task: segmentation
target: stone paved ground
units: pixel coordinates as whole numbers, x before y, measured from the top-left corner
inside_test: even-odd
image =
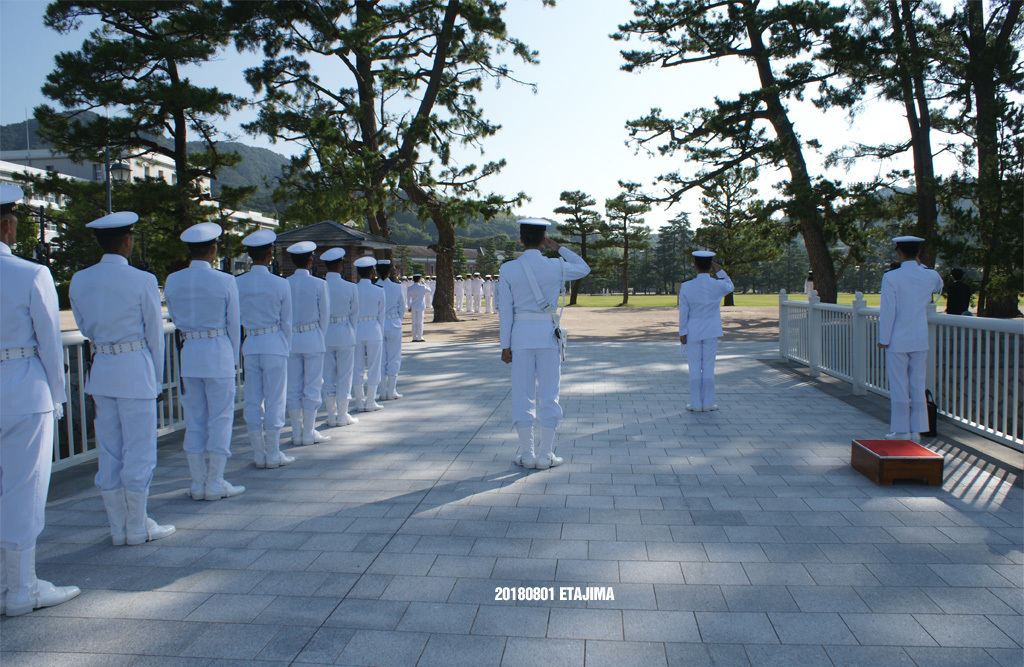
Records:
[[[757,342],[724,342],[718,355],[719,413],[688,413],[677,345],[652,342],[581,342],[571,347],[563,378],[562,468],[526,472],[511,465],[515,437],[509,426],[507,371],[493,344],[431,343],[407,347],[403,399],[347,428],[330,430],[330,444],[293,449],[296,464],[272,471],[252,468],[240,418],[228,478],[249,488],[240,498],[201,504],[184,498],[188,475],[179,440],[162,443],[150,514],[179,528],[175,536],[137,548],[108,546],[103,508],[88,465],[56,475],[39,548],[39,575],[84,589],[80,599],[0,623],[0,657],[5,665],[220,665],[225,664],[542,665],[1021,665],[1024,660],[1022,494],[1016,472],[948,456],[943,488],[908,483],[879,488],[848,467],[850,439],[884,433],[885,423],[773,364],[775,346]],[[611,586],[615,601],[496,601],[496,587],[579,587]]]

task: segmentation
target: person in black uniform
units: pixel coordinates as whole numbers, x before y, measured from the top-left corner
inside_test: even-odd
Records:
[[[969,311],[972,292],[970,286],[963,282],[964,273],[962,269],[958,268],[954,268],[950,271],[953,281],[946,289],[947,304],[945,313],[949,314],[960,315],[970,315]]]

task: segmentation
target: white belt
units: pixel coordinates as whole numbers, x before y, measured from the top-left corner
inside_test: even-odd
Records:
[[[319,322],[312,322],[295,327],[294,331],[298,333],[302,333],[306,332],[311,331],[320,327]]]
[[[518,312],[514,313],[513,321],[539,321],[552,322],[552,316],[547,313],[532,312],[526,311],[528,312]]]
[[[249,330],[246,330],[246,335],[247,337],[263,335],[273,333],[280,331],[280,325],[274,325],[272,326]]]
[[[96,353],[109,355],[117,355],[147,349],[147,344],[145,340],[136,340],[136,341],[108,344],[95,344]]]
[[[211,339],[227,335],[227,328],[217,328],[219,329],[214,329],[198,331],[183,332],[182,337],[185,340],[202,339],[207,338]]]
[[[28,347],[17,347],[7,348],[0,350],[0,361],[4,361],[28,358],[38,356],[38,349],[35,345]]]
[[[394,309],[386,312],[384,317],[387,319],[399,319],[402,317],[401,313],[399,309]]]
[[[366,316],[358,318],[358,322],[364,322],[377,321],[379,317],[375,316]]]
[[[333,316],[329,319],[331,323],[338,323],[349,322],[351,318],[348,316],[340,317],[342,316]]]

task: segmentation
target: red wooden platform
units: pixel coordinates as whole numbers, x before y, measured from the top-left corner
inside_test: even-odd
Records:
[[[908,440],[853,440],[851,447],[851,466],[879,485],[891,485],[895,479],[925,479],[929,485],[942,485],[944,456]]]

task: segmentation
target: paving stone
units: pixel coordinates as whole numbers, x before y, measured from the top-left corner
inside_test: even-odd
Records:
[[[1018,647],[1017,643],[985,616],[978,614],[914,614],[914,619],[923,626],[941,647],[977,647],[1010,648]],[[1016,625],[1020,625],[1019,617]]]
[[[695,614],[702,641],[714,643],[779,643],[779,640],[767,615],[763,613],[735,612],[699,612]]]
[[[841,617],[858,641],[864,645],[925,646],[933,646],[937,644],[929,634],[911,614],[884,614],[880,613],[870,614],[842,613]]]
[[[625,610],[623,614],[624,633],[626,641],[655,642],[699,642],[700,638],[695,619],[692,612],[673,611],[639,611]]]
[[[548,637],[556,638],[621,640],[623,636],[622,612],[618,610],[611,610],[566,608],[553,608],[550,613],[548,625]]]
[[[652,643],[629,641],[616,642],[588,640],[586,644],[586,665],[594,667],[654,667],[658,665],[666,665],[667,661],[664,648],[661,643]]]
[[[409,632],[394,632],[371,630],[357,630],[347,644],[335,664],[342,665],[394,667],[403,667],[416,664],[429,638],[429,634]]]
[[[416,667],[449,667],[454,664],[468,664],[484,666],[491,665],[500,665],[506,640],[504,637],[473,636],[434,634],[430,638]]]
[[[577,640],[508,637],[501,665],[506,667],[582,667],[585,657],[585,641]]]
[[[411,602],[399,624],[397,629],[402,631],[425,632],[437,632],[459,634],[468,634],[477,612],[477,606],[469,604]]]

